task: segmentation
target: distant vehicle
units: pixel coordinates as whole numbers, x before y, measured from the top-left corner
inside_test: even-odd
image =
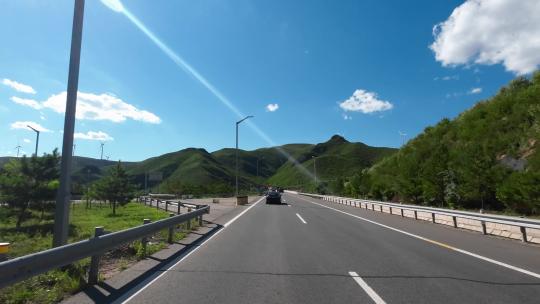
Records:
[[[277,190],[279,193],[284,193],[284,189],[282,187],[278,187]]]
[[[270,190],[267,192],[266,199],[266,204],[280,204],[282,203],[281,199],[281,195],[278,191],[274,190]]]

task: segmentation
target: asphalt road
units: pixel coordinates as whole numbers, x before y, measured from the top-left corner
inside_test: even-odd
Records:
[[[159,277],[122,300],[133,303],[386,303],[540,303],[540,247],[459,230],[443,226],[294,195],[287,194],[283,196],[287,205],[266,205],[261,201],[227,224],[204,243],[169,269],[163,269]]]

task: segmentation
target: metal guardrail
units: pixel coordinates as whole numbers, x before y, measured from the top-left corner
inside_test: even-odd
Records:
[[[328,201],[351,205],[367,209],[375,210],[376,205],[381,213],[383,206],[389,208],[390,214],[394,214],[393,209],[399,210],[402,217],[404,217],[404,210],[412,211],[415,219],[418,219],[418,212],[427,213],[431,214],[431,221],[436,224],[436,215],[440,215],[452,217],[453,224],[454,228],[458,228],[458,224],[457,219],[460,218],[474,220],[479,222],[481,226],[483,234],[488,235],[487,230],[486,223],[492,223],[520,227],[521,239],[523,242],[527,242],[527,229],[535,229],[540,230],[540,221],[536,220],[494,215],[487,215],[464,211],[456,211],[444,209],[410,205],[383,202],[370,200],[356,199],[341,197],[297,192],[297,194],[313,197]],[[367,207],[369,203],[370,208]]]
[[[103,231],[103,227],[96,227],[96,236],[92,238],[20,257],[0,263],[0,288],[13,284],[36,275],[73,263],[84,258],[92,256],[91,268],[89,272],[89,282],[94,283],[97,281],[97,269],[100,255],[123,244],[142,239],[144,247],[146,243],[146,237],[162,230],[169,228],[170,235],[173,227],[186,222],[191,223],[191,219],[198,218],[201,223],[203,213],[209,213],[210,206],[206,205],[198,205],[197,209],[187,213],[176,215],[172,214],[171,217],[151,223],[146,219],[144,225],[102,235],[100,235]],[[171,236],[169,236],[169,243],[171,240]],[[98,232],[99,228],[101,228],[101,232]]]
[[[164,210],[169,211],[169,205],[174,206],[176,206],[176,213],[178,214],[182,213],[180,211],[181,206],[182,207],[194,209],[200,208],[197,206],[202,206],[193,203],[189,203],[183,202],[182,201],[178,199],[174,200],[169,200],[157,198],[150,196],[142,196],[138,198],[137,197],[137,201],[144,204],[144,205],[155,206],[158,210],[164,203],[165,207]]]

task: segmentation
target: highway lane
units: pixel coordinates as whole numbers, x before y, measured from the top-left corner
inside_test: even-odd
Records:
[[[182,302],[213,303],[458,303],[537,303],[540,295],[540,279],[432,244],[324,207],[320,201],[286,194],[285,199],[290,206],[278,206],[259,203],[209,240],[181,262],[167,271],[157,280],[129,299],[129,303],[178,303]],[[404,222],[408,220],[395,217]],[[393,223],[397,226],[404,223]]]

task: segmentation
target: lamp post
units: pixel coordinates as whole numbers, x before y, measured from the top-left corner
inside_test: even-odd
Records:
[[[258,180],[259,174],[259,158],[257,158],[256,163],[256,176]]]
[[[313,162],[314,174],[315,180],[316,185],[317,183],[317,179],[316,164],[316,156],[312,156]]]
[[[39,141],[40,131],[36,129],[29,125],[26,126],[36,132],[36,139],[35,154],[36,158],[38,155],[38,147]]]
[[[69,223],[69,207],[71,191],[71,176],[70,178],[73,157],[72,154],[74,135],[75,119],[79,73],[81,47],[84,9],[85,0],[75,0],[72,31],[70,57],[68,77],[65,115],[62,150],[61,163],[60,181],[56,199],[55,218],[54,224],[53,247],[57,247],[67,243]]]
[[[255,117],[251,115],[249,115],[239,121],[236,122],[236,148],[235,155],[236,163],[235,170],[236,190],[236,194],[237,198],[239,194],[238,172],[239,171],[238,164],[238,125],[247,119]]]

